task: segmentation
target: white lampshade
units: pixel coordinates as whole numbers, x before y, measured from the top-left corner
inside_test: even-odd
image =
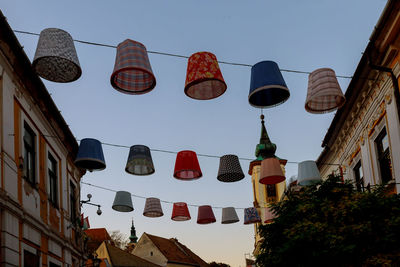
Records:
[[[298,185],[305,186],[311,185],[320,181],[321,181],[321,178],[320,173],[316,164],[315,161],[309,160],[301,162],[298,165],[298,178],[297,176]]]

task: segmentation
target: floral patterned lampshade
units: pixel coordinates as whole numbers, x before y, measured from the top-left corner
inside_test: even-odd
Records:
[[[199,206],[198,210],[198,214],[197,223],[200,224],[208,224],[216,222],[216,218],[215,217],[211,206],[207,205],[202,205],[204,206]]]
[[[143,213],[144,216],[149,217],[159,217],[163,216],[163,213],[161,205],[160,199],[152,197],[148,198],[146,198],[145,207]]]
[[[278,159],[276,158],[265,158],[261,163],[260,179],[259,182],[263,184],[276,184],[281,182],[285,180],[285,176],[284,175]]]
[[[187,204],[183,202],[175,202],[173,205],[173,209],[171,219],[175,221],[186,221],[191,219]]]
[[[314,71],[309,75],[307,96],[305,106],[306,111],[313,113],[325,113],[333,111],[343,106],[345,102],[345,98],[342,92],[335,73],[333,69],[327,68],[322,68]]]
[[[120,212],[130,212],[134,210],[130,193],[126,191],[119,191],[115,193],[117,194],[116,195],[112,206],[112,210],[113,209]]]
[[[104,157],[101,143],[97,140],[92,138],[83,138],[80,142],[78,153],[74,163],[77,167],[91,171],[94,170],[102,170],[106,168],[106,165]]]
[[[177,153],[174,172],[174,177],[181,180],[193,180],[202,177],[202,173],[200,167],[197,157],[196,153],[194,151],[184,150],[186,151],[181,151]]]
[[[226,207],[222,209],[222,218],[221,223],[224,224],[229,224],[239,222],[239,220],[238,216],[234,207]]]
[[[261,219],[257,210],[255,207],[249,207],[251,208],[246,208],[244,211],[244,224],[248,224],[257,223],[261,222]]]
[[[147,51],[144,45],[134,40],[127,39],[118,45],[114,69],[111,78],[111,85],[117,90],[124,93],[134,95],[148,93],[156,86],[156,80],[151,68],[150,62],[148,56]]]
[[[242,180],[245,176],[243,172],[240,164],[239,159],[236,155],[225,155],[220,158],[220,162],[217,179],[220,181],[225,182],[234,182]]]
[[[202,100],[206,100],[215,98],[221,95],[226,91],[227,87],[219,67],[217,59],[215,55],[209,52],[199,52],[190,56],[188,62],[186,79],[185,86],[185,94],[190,97],[194,99]]]
[[[154,173],[155,171],[151,155],[150,150],[147,146],[143,145],[135,145],[130,147],[129,155],[128,158],[125,170],[128,173],[135,175],[149,175]]]
[[[39,76],[50,81],[63,83],[75,81],[81,76],[82,72],[74,45],[74,42],[70,34],[63,30],[55,28],[48,28],[41,31],[34,58],[32,65],[33,68]]]

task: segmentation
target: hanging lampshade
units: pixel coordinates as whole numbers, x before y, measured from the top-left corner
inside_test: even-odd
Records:
[[[127,39],[119,44],[117,47],[117,53],[113,72],[111,76],[111,85],[117,90],[124,93],[134,95],[148,93],[156,86],[156,80],[151,68],[150,62],[148,56],[147,51],[144,45],[134,40]]]
[[[235,155],[225,155],[221,157],[220,158],[220,162],[217,179],[220,181],[225,182],[235,182],[243,179],[245,176],[242,170],[241,166],[239,162],[239,158]]]
[[[306,111],[313,113],[324,113],[333,111],[343,106],[345,102],[345,98],[342,92],[335,73],[333,69],[327,68],[322,68],[314,71],[309,75],[307,96],[305,106]]]
[[[265,158],[261,163],[260,178],[259,182],[263,184],[276,184],[281,182],[285,180],[285,177],[281,168],[279,160],[276,158]]]
[[[197,157],[196,153],[194,151],[184,150],[186,151],[181,151],[177,153],[174,172],[174,177],[178,179],[185,180],[193,180],[202,177],[202,173],[200,167]]]
[[[152,197],[148,198],[146,198],[145,207],[143,213],[144,216],[149,217],[159,217],[163,216],[163,213],[160,201],[160,199]]]
[[[286,85],[277,63],[270,61],[263,61],[254,65],[251,70],[251,77],[249,97],[249,103],[253,106],[259,108],[264,108],[276,106],[285,102],[289,98],[290,94],[289,90]]]
[[[135,145],[130,147],[129,155],[128,158],[125,170],[128,173],[135,175],[149,175],[154,173],[155,171],[151,155],[150,150],[147,146],[143,145]]]
[[[190,220],[191,218],[188,208],[187,204],[183,202],[177,202],[173,204],[173,207],[171,219],[175,221],[183,221]]]
[[[249,208],[245,208],[244,213],[244,224],[248,224],[257,223],[261,222],[261,219],[257,210],[255,207],[251,207]]]
[[[197,223],[200,224],[208,224],[216,222],[216,218],[215,217],[211,206],[207,205],[202,205],[204,206],[199,206],[198,211]]]
[[[134,210],[130,193],[126,191],[119,191],[115,193],[117,194],[116,195],[112,206],[112,210],[113,209],[120,212],[130,212]]]
[[[66,31],[55,28],[48,28],[41,31],[32,65],[33,68],[39,76],[50,81],[63,83],[75,81],[80,77],[82,72],[77,55],[72,37]]]
[[[227,207],[222,209],[222,218],[221,223],[224,224],[229,224],[239,222],[239,220],[238,216],[234,207]]]
[[[219,67],[217,59],[215,55],[209,52],[199,52],[190,56],[188,60],[187,72],[184,92],[188,96],[195,99],[202,100],[206,100],[215,98],[221,95],[226,91],[227,87]]]
[[[320,173],[316,164],[315,161],[309,160],[306,161],[300,162],[298,165],[298,174],[297,179],[298,183],[297,184],[301,186],[306,186],[314,184],[322,180],[321,179]]]
[[[273,211],[270,207],[265,207],[264,210],[264,223],[271,223],[275,217],[276,217],[274,212]]]
[[[102,170],[106,168],[105,160],[104,157],[101,143],[97,140],[92,138],[84,138],[80,142],[78,153],[74,163],[77,167],[91,171],[94,170]]]

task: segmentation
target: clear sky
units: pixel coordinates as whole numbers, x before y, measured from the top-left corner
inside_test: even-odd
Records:
[[[76,39],[115,45],[128,38],[144,43],[148,50],[187,55],[200,51],[208,51],[215,54],[218,60],[250,64],[265,60],[274,60],[283,69],[310,71],[323,67],[333,68],[338,75],[352,76],[386,2],[382,0],[283,0],[277,1],[195,0],[171,0],[57,1],[5,0],[0,3],[1,9],[13,29],[38,33],[45,28],[54,27],[66,30]],[[150,54],[149,58],[158,84],[149,94],[135,96],[123,94],[112,88],[109,82],[115,59],[115,49],[75,43],[83,73],[81,78],[74,83],[62,84],[44,81],[55,102],[76,138],[96,138],[102,142],[125,145],[145,144],[151,148],[175,151],[193,150],[198,153],[214,155],[235,154],[243,158],[254,158],[254,151],[260,136],[260,110],[252,107],[247,103],[251,68],[238,66],[220,65],[228,89],[221,97],[206,101],[191,100],[183,93],[187,59]],[[252,252],[254,243],[254,229],[252,225],[243,225],[243,209],[237,209],[241,222],[230,225],[221,225],[221,209],[213,209],[218,222],[208,225],[196,224],[197,209],[191,206],[192,221],[176,222],[170,220],[172,205],[163,203],[164,217],[151,219],[143,216],[144,199],[133,197],[134,211],[130,213],[119,213],[111,209],[114,193],[82,184],[82,199],[89,193],[93,194],[92,202],[102,205],[103,215],[97,216],[95,207],[84,206],[83,211],[90,219],[91,227],[106,227],[109,231],[119,230],[128,236],[133,217],[138,236],[145,232],[167,238],[176,237],[206,261],[224,262],[236,267],[245,265],[244,254]],[[182,201],[192,204],[243,208],[252,206],[253,198],[250,175],[248,175],[249,161],[240,161],[246,176],[242,181],[226,184],[216,180],[219,159],[198,157],[204,175],[200,180],[185,182],[172,177],[176,155],[157,152],[152,153],[156,171],[154,175],[144,177],[127,174],[124,170],[129,149],[103,146],[107,167],[104,171],[88,173],[82,178],[84,182],[116,190],[125,190],[137,195],[171,201]],[[308,75],[282,72],[291,94],[287,103],[264,111],[269,137],[278,146],[276,156],[295,162],[317,158],[321,151],[321,142],[335,113],[316,115],[304,111]],[[33,59],[38,37],[20,34],[16,34],[29,58]],[[297,174],[297,164],[287,164],[287,178]],[[347,87],[349,79],[339,79],[343,92]]]

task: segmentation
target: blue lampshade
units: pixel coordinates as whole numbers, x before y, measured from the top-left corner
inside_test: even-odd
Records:
[[[301,162],[298,165],[298,178],[297,176],[298,185],[303,186],[308,186],[316,183],[322,180],[321,179],[320,173],[316,164],[315,161],[309,160]]]
[[[244,224],[250,224],[257,223],[261,222],[261,219],[257,210],[255,207],[251,207],[249,208],[245,208],[244,213]]]
[[[249,97],[249,103],[253,106],[259,108],[263,108],[272,107],[283,103],[289,98],[290,94],[289,90],[285,82],[278,66],[276,62],[270,61],[263,61],[254,65],[251,70],[251,77]]]
[[[77,156],[74,163],[77,167],[91,171],[94,170],[102,170],[106,168],[106,166],[102,148],[100,141],[90,138],[86,138],[81,140]]]

